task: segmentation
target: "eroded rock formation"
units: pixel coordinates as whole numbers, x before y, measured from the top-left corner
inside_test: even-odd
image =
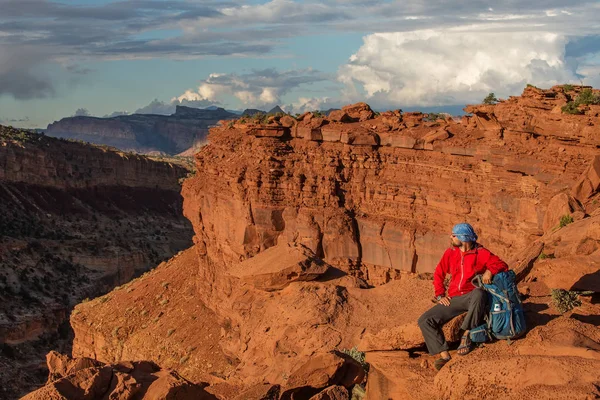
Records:
[[[76,334],[72,355],[113,363],[122,360],[151,360],[164,368],[173,369],[192,382],[208,382],[207,391],[219,398],[277,398],[305,387],[319,398],[347,397],[360,378],[336,380],[319,372],[335,364],[334,351],[355,346],[366,352],[371,367],[367,380],[367,399],[493,398],[497,394],[513,399],[563,393],[570,398],[599,397],[597,371],[600,366],[596,260],[600,247],[597,162],[600,119],[591,106],[581,115],[563,115],[560,109],[581,87],[566,94],[562,86],[546,90],[527,88],[522,95],[493,105],[468,106],[470,114],[459,121],[435,119],[428,115],[395,111],[377,114],[364,103],[348,106],[326,119],[308,113],[299,118],[275,117],[263,126],[239,122],[212,130],[210,142],[197,156],[198,176],[184,183],[185,213],[195,229],[194,246],[146,275],[103,297],[78,306],[70,319]],[[431,306],[432,286],[428,277],[448,243],[448,232],[454,223],[466,220],[476,226],[483,244],[506,259],[520,276],[530,332],[510,346],[505,342],[492,343],[463,359],[457,356],[436,376],[415,320]],[[582,305],[562,316],[550,299],[550,288],[587,289],[597,294],[582,299]],[[448,339],[456,339],[458,320],[446,326]],[[273,255],[283,251],[288,256],[279,264]],[[299,377],[319,377],[306,385]],[[543,364],[552,367],[539,375]]]
[[[451,119],[430,121],[427,115],[416,113],[386,112],[377,116],[363,103],[338,111],[346,116],[333,116],[338,122],[306,114],[289,127],[274,120],[267,125],[238,125],[213,130],[210,145],[197,155],[198,169],[203,171],[203,178],[189,181],[184,188],[185,212],[194,225],[197,242],[210,259],[231,264],[256,254],[280,241],[302,243],[328,262],[346,271],[356,270],[356,274],[372,284],[385,283],[401,272],[431,272],[448,243],[448,231],[455,222],[467,221],[477,226],[484,244],[500,255],[506,257],[521,250],[551,227],[559,224],[560,213],[573,213],[578,206],[575,199],[570,203],[568,192],[597,152],[595,139],[600,129],[600,117],[560,114],[560,106],[566,102],[565,93],[558,87],[547,91],[527,88],[521,97],[515,97],[496,105],[466,107],[474,115],[457,121]],[[556,199],[550,215],[545,208],[554,196],[562,191],[565,198]]]

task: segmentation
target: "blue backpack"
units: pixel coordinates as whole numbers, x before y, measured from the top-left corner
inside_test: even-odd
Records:
[[[475,328],[470,331],[470,337],[473,342],[480,343],[486,342],[493,339],[505,339],[510,340],[523,335],[526,331],[526,326],[524,313],[515,282],[516,275],[514,271],[510,270],[505,272],[501,272],[495,275],[491,284],[483,284],[479,275],[472,281],[474,285],[484,290],[488,293],[488,303],[490,307],[489,313],[486,318],[486,323]]]

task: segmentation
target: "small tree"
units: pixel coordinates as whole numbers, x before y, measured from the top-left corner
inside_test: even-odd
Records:
[[[498,100],[493,92],[491,92],[484,98],[483,103],[484,104],[490,105],[495,104],[499,101]]]

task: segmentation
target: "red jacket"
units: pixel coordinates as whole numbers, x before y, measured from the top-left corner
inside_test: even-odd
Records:
[[[477,274],[481,274],[489,269],[494,275],[500,272],[508,270],[507,264],[498,257],[480,245],[477,247],[464,253],[457,247],[453,247],[446,250],[436,268],[434,274],[434,287],[436,296],[443,296],[445,292],[444,281],[447,274],[451,274],[451,278],[448,289],[448,296],[453,297],[463,295],[475,289],[475,286],[471,283],[471,279]]]

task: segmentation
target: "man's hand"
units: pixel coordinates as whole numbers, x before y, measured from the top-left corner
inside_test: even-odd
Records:
[[[486,270],[483,275],[482,277],[482,281],[484,284],[488,284],[492,283],[492,279],[493,275],[490,270]]]
[[[443,305],[446,306],[450,306],[450,298],[448,297],[442,297],[438,302],[438,303]]]

